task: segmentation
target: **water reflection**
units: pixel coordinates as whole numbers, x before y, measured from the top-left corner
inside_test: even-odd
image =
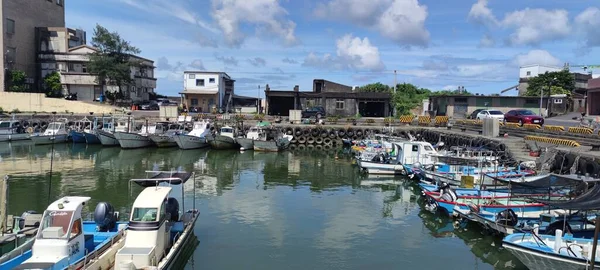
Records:
[[[188,181],[184,186],[187,209],[191,206],[194,195],[201,212],[195,231],[200,242],[184,269],[232,269],[243,268],[272,269],[394,269],[399,267],[411,269],[428,269],[452,266],[453,269],[517,269],[523,266],[501,247],[498,239],[480,234],[478,228],[471,227],[455,229],[451,221],[422,210],[419,204],[419,192],[416,186],[398,177],[377,177],[360,174],[340,150],[318,151],[308,149],[276,153],[201,150],[155,149],[123,150],[117,147],[109,147],[63,144],[39,146],[28,143],[13,144],[0,144],[0,170],[12,178],[9,190],[9,212],[18,213],[31,209],[42,211],[50,200],[66,195],[89,196],[93,198],[88,210],[92,210],[99,201],[108,201],[123,213],[127,213],[133,200],[141,188],[136,186],[130,186],[129,179],[143,177],[146,170],[183,170],[196,173],[195,181]],[[51,157],[53,170],[50,182],[50,161]],[[178,189],[173,195],[178,198],[182,195]]]

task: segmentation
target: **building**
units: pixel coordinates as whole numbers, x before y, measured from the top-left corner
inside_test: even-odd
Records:
[[[356,88],[321,79],[317,79],[313,81],[313,87],[312,91],[300,91],[299,86],[295,86],[293,90],[273,90],[267,85],[265,89],[266,105],[266,112],[270,115],[276,115],[289,116],[289,110],[300,110],[307,109],[311,107],[320,106],[324,108],[328,116],[352,116],[359,113],[363,116],[370,117],[382,117],[389,116],[391,111],[391,93],[357,92]]]
[[[588,115],[595,115],[600,116],[600,78],[596,78],[594,79],[590,79],[588,82],[588,86],[586,108],[585,112],[586,111]]]
[[[35,27],[65,27],[65,0],[0,0],[2,7],[2,36],[0,46],[3,48],[2,53],[1,69],[5,71],[0,73],[0,83],[5,84],[5,75],[7,70],[19,70],[24,71],[27,77],[27,84],[31,90],[37,90],[35,80],[37,67]],[[0,85],[0,92],[5,90],[4,85]]]
[[[519,84],[518,88],[519,92],[519,96],[523,96],[527,92],[528,84],[529,79],[530,79],[546,72],[557,72],[563,70],[563,68],[559,67],[540,65],[529,65],[520,67],[519,76]]]
[[[38,88],[43,90],[43,81],[46,76],[54,72],[59,72],[63,89],[63,94],[76,93],[79,100],[94,100],[106,91],[113,92],[119,92],[119,86],[113,85],[106,85],[104,90],[98,81],[97,76],[90,74],[87,68],[87,64],[90,60],[89,55],[97,51],[96,48],[86,45],[86,33],[81,30],[75,30],[62,27],[37,27],[36,35],[39,71],[36,78]],[[156,78],[154,78],[154,61],[136,56],[130,56],[130,61],[135,62],[131,69],[132,85],[123,86],[124,101],[137,102],[147,100],[156,87]]]
[[[235,81],[228,74],[224,72],[190,71],[184,71],[184,79],[183,92],[178,93],[182,96],[183,105],[191,111],[206,112],[212,112],[214,109],[222,111],[232,111],[234,92],[234,85]]]
[[[514,109],[528,109],[539,115],[540,101],[540,97],[534,97],[500,96],[476,96],[454,95],[445,95],[443,96],[432,96],[429,98],[430,102],[430,110],[435,115],[447,116],[457,118],[464,118],[475,110],[480,109],[490,109],[499,110],[505,113]],[[547,106],[548,98],[544,97],[542,101],[542,106],[544,114]]]

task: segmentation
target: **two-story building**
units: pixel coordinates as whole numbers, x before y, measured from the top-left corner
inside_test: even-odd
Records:
[[[119,85],[106,85],[104,90],[96,76],[90,73],[87,66],[90,60],[90,54],[97,52],[96,48],[86,45],[85,34],[82,30],[75,30],[58,27],[37,27],[36,31],[37,49],[39,72],[37,76],[38,86],[42,90],[44,78],[54,72],[59,72],[63,89],[63,94],[76,93],[79,100],[94,100],[106,91],[113,92],[119,92]],[[121,86],[126,100],[137,102],[149,99],[150,93],[154,93],[156,86],[156,78],[154,78],[154,61],[132,55],[129,60],[135,63],[131,67],[131,74],[132,84]]]
[[[178,93],[182,96],[182,103],[189,111],[208,112],[212,112],[214,108],[218,111],[232,111],[234,92],[234,85],[235,81],[225,72],[191,71],[184,71],[184,79],[183,92]]]

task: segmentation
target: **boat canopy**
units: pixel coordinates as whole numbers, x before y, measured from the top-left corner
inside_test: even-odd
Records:
[[[146,173],[153,175],[144,179],[131,179],[130,181],[135,183],[143,187],[157,186],[162,183],[168,183],[172,185],[178,185],[184,183],[191,177],[192,173],[177,171],[178,172],[162,171],[146,171]]]
[[[479,166],[479,165],[483,166],[492,165],[492,162],[489,160],[478,158],[467,158],[451,156],[441,155],[437,155],[435,156],[438,160],[438,162],[454,166]]]
[[[536,201],[550,206],[556,208],[567,210],[583,211],[592,210],[596,210],[600,209],[600,185],[596,184],[594,187],[581,195],[573,199],[567,201],[547,200],[536,200]]]
[[[271,125],[271,123],[267,121],[262,121],[258,122],[257,126],[260,127],[266,127]]]
[[[504,183],[509,185],[509,189],[511,193],[544,193],[569,189],[573,190],[585,185],[585,182],[589,182],[600,181],[599,179],[591,180],[585,180],[580,177],[582,176],[574,175],[561,175],[552,173],[544,176],[539,176],[539,179],[526,182],[520,182],[510,181],[499,177],[495,177],[491,175],[485,175],[488,177],[499,182]]]

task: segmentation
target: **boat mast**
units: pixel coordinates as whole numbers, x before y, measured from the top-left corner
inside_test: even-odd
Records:
[[[6,216],[8,199],[8,179],[9,179],[8,175],[6,175],[0,184],[0,194],[4,195],[0,201],[0,234],[3,236],[7,227],[6,221],[7,222]]]
[[[51,148],[51,154],[50,169],[48,183],[49,183],[48,188],[48,203],[46,204],[50,205],[51,201],[51,197],[52,177],[53,164],[54,152],[54,147],[56,136],[56,132],[58,131],[55,131],[55,136],[51,137],[50,140],[52,141]],[[51,114],[56,115],[56,113],[54,110]],[[54,115],[53,117],[53,123],[54,121]]]

